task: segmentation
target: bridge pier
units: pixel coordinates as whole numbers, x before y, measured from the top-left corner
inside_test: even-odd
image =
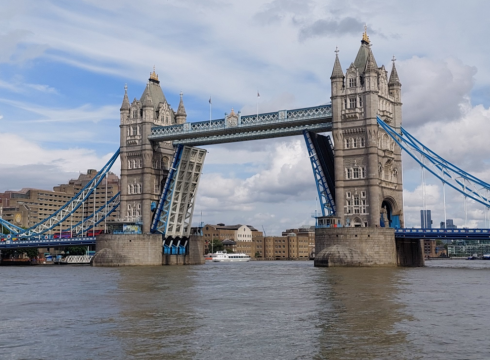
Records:
[[[96,254],[91,262],[92,266],[105,266],[109,267],[122,266],[141,266],[162,265],[162,238],[160,234],[121,235],[107,234],[97,236],[96,243]]]
[[[424,266],[422,247],[420,240],[395,240],[395,229],[391,228],[369,227],[339,227],[335,228],[317,228],[315,232],[315,244],[316,254],[314,262],[315,267],[329,267],[348,266],[352,267],[375,266]]]
[[[178,265],[197,265],[204,264],[205,260],[203,256],[204,248],[204,242],[201,236],[191,235],[189,241],[187,255],[167,255],[163,254],[162,241],[162,234],[126,235],[103,234],[97,237],[96,242],[96,254],[93,259],[92,266],[104,266],[108,267],[123,266],[145,266]]]

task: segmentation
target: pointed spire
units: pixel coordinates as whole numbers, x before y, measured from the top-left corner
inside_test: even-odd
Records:
[[[337,46],[335,51],[336,55],[336,56],[332,73],[331,78],[332,79],[339,78],[343,78],[344,76],[341,65],[339,59],[338,55],[339,51]]]
[[[183,94],[181,91],[180,96],[180,100],[178,108],[176,115],[186,116],[186,113],[183,101]]]
[[[127,92],[127,84],[125,84],[125,88],[124,86],[125,92],[122,104],[120,110],[128,110],[130,109],[130,105]]]
[[[372,71],[374,71],[378,69],[375,59],[370,47],[368,47],[368,53],[366,61],[365,71],[366,73]]]
[[[394,55],[392,60],[393,64],[393,65],[388,85],[391,86],[401,86],[401,83],[398,76],[395,64],[396,59]]]
[[[148,82],[147,87],[146,95],[143,102],[143,107],[153,107],[153,102],[150,95],[150,82]]]

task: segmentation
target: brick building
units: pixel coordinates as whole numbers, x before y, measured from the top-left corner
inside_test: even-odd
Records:
[[[6,191],[0,194],[0,206],[2,209],[2,218],[20,227],[29,228],[48,217],[56,211],[71,199],[93,179],[97,175],[97,170],[89,169],[86,174],[80,174],[78,179],[71,179],[67,184],[62,184],[54,187],[53,191],[30,188],[25,188],[19,191]],[[109,173],[107,179],[107,196],[106,193],[106,183],[104,179],[97,188],[96,193],[91,195],[83,207],[79,208],[74,215],[67,219],[61,227],[57,227],[50,233],[55,233],[61,230],[68,231],[71,224],[75,224],[79,222],[83,219],[93,214],[94,208],[97,210],[106,203],[106,198],[109,199],[119,192],[119,179],[114,173]],[[117,210],[109,216],[108,220],[114,220],[119,215]],[[102,223],[95,229],[104,230],[104,223]]]

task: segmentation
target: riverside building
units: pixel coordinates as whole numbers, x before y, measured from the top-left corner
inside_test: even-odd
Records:
[[[89,169],[86,174],[80,174],[78,179],[72,179],[66,184],[61,184],[53,188],[53,191],[30,188],[24,188],[19,191],[6,191],[0,194],[0,203],[2,218],[17,226],[25,228],[29,228],[50,216],[72,198],[96,176],[97,171],[93,169]],[[70,226],[74,225],[93,214],[95,208],[97,210],[106,203],[106,199],[110,199],[119,192],[119,178],[115,174],[110,172],[107,177],[107,186],[104,178],[95,191],[85,203],[83,207],[81,207],[61,225],[50,231],[50,234],[55,234],[61,231],[69,231]],[[107,217],[107,221],[117,219],[117,210]],[[105,223],[101,222],[95,230],[105,230]]]

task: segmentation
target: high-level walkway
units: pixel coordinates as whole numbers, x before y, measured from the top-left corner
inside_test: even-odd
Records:
[[[197,122],[191,122],[177,125],[153,127],[149,139],[156,142],[165,141],[172,141],[174,145],[183,145],[194,146],[251,140],[298,135],[302,135],[304,130],[317,133],[332,131],[332,110],[330,104],[320,106],[274,112],[243,116],[232,112],[223,119]]]

